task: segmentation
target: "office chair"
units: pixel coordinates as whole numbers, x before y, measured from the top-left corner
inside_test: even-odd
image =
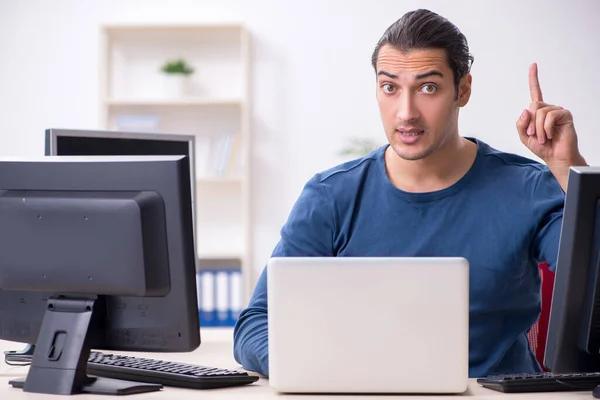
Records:
[[[547,336],[549,318],[554,282],[554,272],[550,271],[547,263],[541,263],[539,266],[541,281],[541,313],[539,319],[532,327],[528,333],[528,337],[530,345],[539,363],[544,371],[547,371],[543,364],[544,354]]]

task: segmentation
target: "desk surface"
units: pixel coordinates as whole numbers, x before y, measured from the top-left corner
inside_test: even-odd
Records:
[[[208,330],[202,330],[202,344],[197,350],[191,353],[177,354],[156,354],[124,353],[138,356],[164,359],[225,368],[236,369],[240,368],[233,358],[232,351],[232,337],[231,330]],[[445,400],[461,398],[484,399],[493,399],[500,400],[503,396],[512,400],[537,399],[593,399],[591,392],[549,393],[521,394],[505,394],[483,388],[477,384],[474,380],[470,380],[468,391],[462,395],[444,396],[426,396],[422,395],[414,396],[406,395],[392,396],[337,395],[333,396],[319,395],[286,395],[284,399],[308,399],[315,400],[327,398],[332,398],[336,400],[357,399],[376,399],[380,400],[403,399],[416,399],[420,400],[433,399]],[[268,379],[261,379],[257,382],[246,386],[231,388],[200,391],[195,390],[166,387],[160,392],[126,396],[121,398],[138,398],[142,396],[147,400],[176,399],[180,400],[200,398],[204,399],[262,399],[275,398],[279,395],[268,386]],[[8,385],[8,381],[16,377],[24,377],[27,372],[27,367],[12,367],[5,364],[2,357],[0,361],[0,399],[20,400],[24,399],[31,400],[40,399],[51,400],[66,399],[87,400],[104,398],[97,395],[60,396],[26,393],[19,389],[15,389]],[[24,348],[21,344],[12,342],[0,341],[0,353],[3,357],[4,350],[14,350]]]

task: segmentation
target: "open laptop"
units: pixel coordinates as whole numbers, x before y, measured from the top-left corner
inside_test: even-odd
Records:
[[[269,385],[279,392],[301,393],[459,393],[466,391],[468,382],[469,304],[469,264],[465,258],[417,258],[285,257],[270,259],[267,266],[269,346]]]

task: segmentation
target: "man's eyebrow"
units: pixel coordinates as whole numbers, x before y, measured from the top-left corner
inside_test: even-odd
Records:
[[[383,75],[388,77],[392,79],[396,79],[399,77],[396,75],[392,74],[385,71],[379,71],[377,75]]]
[[[416,75],[416,77],[415,77],[417,80],[427,78],[425,77],[434,76],[438,76],[443,78],[443,73],[437,70],[433,70],[428,72]]]
[[[443,78],[443,73],[437,70],[432,70],[415,76],[415,79],[418,80],[426,78],[430,76],[438,76]],[[379,71],[377,75],[381,75],[386,76],[392,79],[397,79],[398,77],[399,76],[382,70],[380,71]]]

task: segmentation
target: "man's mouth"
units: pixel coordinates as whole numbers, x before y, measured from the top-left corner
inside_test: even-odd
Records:
[[[424,130],[416,129],[411,129],[407,130],[401,129],[399,129],[396,131],[403,135],[408,136],[417,136],[420,134],[424,133]]]

